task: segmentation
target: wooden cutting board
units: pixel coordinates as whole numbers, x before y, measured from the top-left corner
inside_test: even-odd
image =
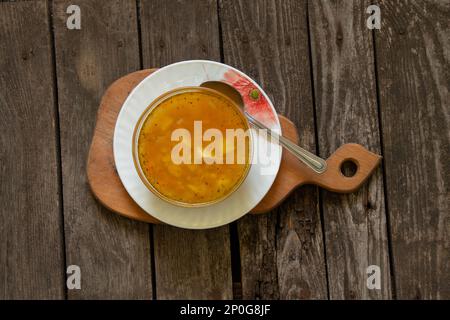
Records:
[[[121,182],[115,167],[113,152],[113,137],[116,120],[123,103],[133,88],[148,75],[156,69],[148,69],[131,73],[117,80],[107,89],[102,98],[98,112],[96,125],[88,157],[87,168],[88,180],[93,193],[100,203],[112,211],[129,218],[150,223],[162,223],[143,210],[131,199]],[[327,160],[327,172],[320,174],[316,174],[288,152],[284,151],[282,155],[282,160],[279,172],[269,192],[250,213],[257,214],[268,212],[279,204],[296,188],[304,184],[314,184],[335,192],[346,193],[355,191],[361,186],[379,164],[381,157],[370,152],[360,145],[356,144],[346,144],[339,148]],[[286,118],[279,115],[283,135],[297,143],[298,139],[297,129],[293,123]],[[352,177],[345,176],[341,170],[342,164],[352,162],[357,170]]]

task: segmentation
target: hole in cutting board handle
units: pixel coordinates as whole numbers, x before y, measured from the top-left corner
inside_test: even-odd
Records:
[[[358,165],[356,161],[352,159],[347,159],[343,161],[340,166],[340,170],[343,175],[348,178],[354,177],[356,174],[358,170]]]

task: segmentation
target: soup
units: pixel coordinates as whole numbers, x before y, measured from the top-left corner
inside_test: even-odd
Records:
[[[137,145],[138,159],[142,172],[151,186],[165,199],[178,204],[198,205],[211,203],[224,198],[236,189],[242,181],[249,169],[249,137],[246,138],[243,148],[238,148],[239,144],[237,138],[225,139],[230,130],[239,130],[248,132],[248,125],[243,115],[235,104],[229,99],[217,92],[209,89],[199,88],[182,89],[165,97],[152,109],[140,128]],[[211,138],[205,142],[203,133],[207,133],[209,129],[214,129],[223,136],[221,149],[212,150],[207,148],[215,139]],[[174,161],[174,148],[180,148],[184,142],[184,150],[180,154],[186,162]],[[179,129],[189,136],[190,142],[182,139],[174,140],[174,134]],[[199,123],[202,129],[199,138]],[[211,156],[216,160],[222,160],[212,162]],[[226,160],[233,158],[233,163]],[[201,163],[195,160],[201,158]],[[208,149],[209,153],[204,152]]]

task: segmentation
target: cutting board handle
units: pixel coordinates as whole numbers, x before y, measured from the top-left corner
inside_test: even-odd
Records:
[[[256,214],[268,212],[277,206],[294,190],[298,187],[306,184],[317,185],[328,190],[339,193],[350,193],[356,191],[370,176],[377,167],[381,160],[380,156],[369,151],[359,144],[350,143],[342,146],[335,151],[327,160],[327,170],[321,174],[316,173],[300,161],[286,150],[284,150],[279,172],[270,191],[251,212]],[[293,142],[298,143],[298,136],[296,128],[288,119],[280,115],[280,119],[282,123],[282,132],[284,136],[289,137]],[[352,162],[356,169],[353,176],[345,176],[342,169],[345,162]]]
[[[342,146],[333,153],[327,160],[327,169],[323,174],[318,174],[312,171],[308,173],[308,177],[301,184],[309,183],[317,185],[334,192],[345,193],[355,192],[367,179],[378,165],[382,157],[369,151],[359,144],[350,143]],[[344,175],[343,167],[346,162],[351,163],[355,166],[355,173],[351,176]]]

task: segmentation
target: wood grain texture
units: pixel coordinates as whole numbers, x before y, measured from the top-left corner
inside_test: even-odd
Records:
[[[135,2],[126,0],[108,1],[80,0],[75,3],[81,8],[81,30],[70,30],[66,28],[66,9],[72,1],[54,1],[54,22],[60,120],[66,250],[67,265],[74,264],[80,266],[82,274],[82,290],[70,290],[68,294],[70,299],[92,298],[97,299],[124,298],[147,299],[152,297],[149,230],[147,225],[120,217],[110,212],[95,201],[89,189],[86,174],[86,162],[97,111],[101,96],[110,83],[122,75],[139,69],[139,50]]]
[[[378,120],[372,32],[366,26],[368,1],[313,1],[309,2],[309,12],[316,108],[319,151],[321,156],[326,157],[342,144],[352,142],[359,143],[375,153],[381,152]],[[348,195],[340,195],[323,191],[322,196],[330,299],[387,299],[391,297],[390,268],[382,169],[380,167],[358,192]],[[381,290],[369,290],[366,285],[367,277],[366,268],[371,265],[378,265],[381,269]]]
[[[450,46],[449,31],[450,3],[446,1],[433,1],[380,1],[380,8],[383,16],[381,30],[375,32],[376,46],[385,161],[388,204],[392,236],[393,257],[397,298],[404,299],[450,299],[450,210],[449,203],[450,167],[449,88],[450,80],[449,65]]]
[[[153,226],[154,237],[156,280],[156,293],[158,299],[206,299],[210,298],[223,299],[232,298],[232,287],[229,230],[229,226],[203,231],[183,230],[168,226]],[[205,59],[216,60],[220,59],[218,24],[216,2],[212,0],[192,1],[158,0],[156,1],[141,1],[141,22],[143,63],[144,67],[163,66],[176,61],[191,59]]]
[[[63,299],[65,282],[64,249],[59,196],[59,184],[55,122],[55,106],[52,76],[51,46],[46,1],[38,1],[33,3],[0,3],[0,182],[0,263],[0,299]]]
[[[245,1],[220,1],[220,13],[223,35],[224,62],[240,69],[259,82],[272,99],[278,112],[284,114],[296,124],[299,130],[300,144],[311,151],[315,151],[314,121],[311,89],[306,12],[306,1]],[[244,299],[292,299],[315,298],[323,299],[327,297],[326,273],[317,188],[306,187],[293,193],[287,201],[278,209],[266,215],[256,216],[247,216],[238,223],[238,228],[241,258],[242,290]]]

